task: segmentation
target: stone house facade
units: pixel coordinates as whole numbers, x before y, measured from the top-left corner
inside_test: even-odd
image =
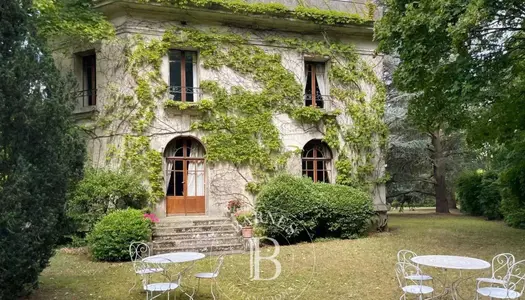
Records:
[[[379,14],[370,3],[337,1],[302,4],[285,1],[280,4],[256,2],[200,1],[169,3],[108,0],[97,3],[97,9],[103,12],[115,27],[115,36],[102,41],[71,47],[57,54],[63,70],[73,71],[79,82],[79,99],[75,115],[86,130],[89,158],[95,167],[127,168],[151,183],[158,201],[155,207],[157,215],[196,215],[223,216],[227,210],[227,202],[233,199],[241,200],[247,208],[253,204],[259,183],[279,172],[307,176],[318,182],[337,183],[366,183],[370,188],[377,212],[385,212],[384,167],[381,142],[385,135],[382,120],[383,101],[381,95],[382,57],[375,54],[376,44],[373,40],[373,21]]]

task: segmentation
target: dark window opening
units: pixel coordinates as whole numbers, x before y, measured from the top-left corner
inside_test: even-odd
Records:
[[[83,106],[92,106],[96,105],[96,54],[84,56],[82,58],[82,90]]]
[[[312,140],[305,145],[302,152],[302,175],[311,178],[315,182],[323,182],[330,183],[330,169],[332,157],[331,152],[328,146],[324,142],[317,140]]]
[[[194,86],[196,83],[196,73],[197,53],[193,51],[171,50],[169,52],[170,76],[170,95],[172,100],[186,102],[194,102],[196,99],[198,88]]]
[[[305,62],[306,80],[306,84],[304,92],[304,96],[305,106],[313,106],[317,107],[324,108],[324,102],[323,97],[325,90],[325,64],[316,62]]]

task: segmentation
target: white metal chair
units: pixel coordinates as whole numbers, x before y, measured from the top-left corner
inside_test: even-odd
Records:
[[[405,263],[414,264],[411,259],[412,258],[417,256],[418,255],[414,252],[409,250],[400,250],[397,254],[397,258],[398,262]],[[415,265],[418,267],[417,269],[419,273],[413,274],[408,276],[406,279],[410,280],[419,281],[427,281],[429,280],[433,282],[433,278],[431,276],[424,274],[422,274],[420,268],[419,270],[419,266]]]
[[[500,299],[520,299],[524,292],[525,288],[525,260],[514,263],[510,269],[507,280],[502,287],[480,287],[483,282],[478,280],[476,299],[479,299],[479,295],[486,297]]]
[[[161,272],[146,272],[140,273],[141,279],[142,277],[143,288],[146,292],[146,300],[151,300],[161,296],[162,295],[167,293],[167,299],[170,300],[170,292],[178,289],[181,285],[181,280],[183,272],[177,273],[175,277],[169,276],[171,275],[164,270]],[[167,259],[163,259],[166,261],[160,261],[157,263],[147,263],[142,260],[136,262],[140,270],[156,270],[163,269],[159,266],[171,262]],[[153,275],[157,278],[161,278],[163,280],[153,280]],[[174,299],[176,299],[176,293],[174,293]]]
[[[493,257],[492,262],[492,274],[490,278],[476,278],[477,282],[482,282],[486,283],[504,285],[508,280],[509,273],[512,266],[515,262],[515,258],[512,254],[508,253],[502,253]]]
[[[195,276],[198,280],[198,286],[197,291],[200,287],[200,280],[203,279],[209,279],[212,281],[211,286],[211,292],[214,300],[216,299],[216,297],[214,293],[214,285],[216,289],[217,287],[217,283],[216,279],[218,276],[224,260],[224,256],[222,255],[218,257],[215,269],[213,272],[209,272],[199,273],[195,274]]]
[[[403,292],[402,296],[399,298],[406,300],[407,293],[408,294],[417,296],[417,299],[422,300],[424,295],[429,294],[433,294],[434,290],[432,287],[428,286],[422,284],[423,280],[419,279],[420,280],[408,279],[412,275],[421,274],[419,268],[415,265],[411,263],[407,262],[398,262],[395,266],[395,270],[398,283]]]
[[[142,263],[143,259],[151,255],[151,250],[148,244],[141,242],[132,242],[129,247],[129,251],[134,271],[136,275],[142,275],[146,274],[159,273],[164,271],[164,269],[160,267],[153,268],[146,265]],[[134,284],[129,291],[129,293],[136,287],[137,282],[136,280]]]

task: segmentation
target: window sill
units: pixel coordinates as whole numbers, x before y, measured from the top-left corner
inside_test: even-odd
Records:
[[[179,111],[190,110],[199,110],[200,105],[198,101],[196,102],[186,102],[171,100],[167,100],[164,104],[165,108],[169,108],[174,109]]]
[[[77,107],[73,110],[73,114],[74,116],[79,118],[88,117],[98,112],[96,104],[92,106],[78,107]]]

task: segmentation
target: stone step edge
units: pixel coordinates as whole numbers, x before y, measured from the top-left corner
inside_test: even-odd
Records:
[[[205,238],[191,239],[175,240],[177,239],[165,240],[161,240],[153,241],[154,244],[170,243],[177,242],[184,242],[195,241],[200,242],[220,240],[235,239],[239,239],[239,241],[240,241],[242,237],[240,236],[235,236],[231,237],[213,237]]]
[[[180,232],[160,233],[155,233],[154,232],[153,237],[174,237],[181,236],[196,235],[200,234],[203,235],[208,235],[213,233],[222,234],[238,234],[238,231],[237,231],[232,228],[231,230],[213,231],[205,231],[185,232]]]
[[[244,250],[244,245],[241,243],[236,243],[234,244],[212,245],[187,246],[177,247],[167,247],[163,248],[157,247],[153,247],[152,250],[157,251],[167,251],[176,250],[180,251],[181,250],[200,249],[204,248],[223,247],[242,247]]]
[[[227,224],[223,224],[217,225],[218,224],[210,225],[202,225],[182,226],[155,226],[154,230],[157,230],[162,229],[160,230],[169,229],[176,229],[195,228],[205,228],[210,227],[214,228],[229,227],[235,228],[235,227],[232,222]]]

